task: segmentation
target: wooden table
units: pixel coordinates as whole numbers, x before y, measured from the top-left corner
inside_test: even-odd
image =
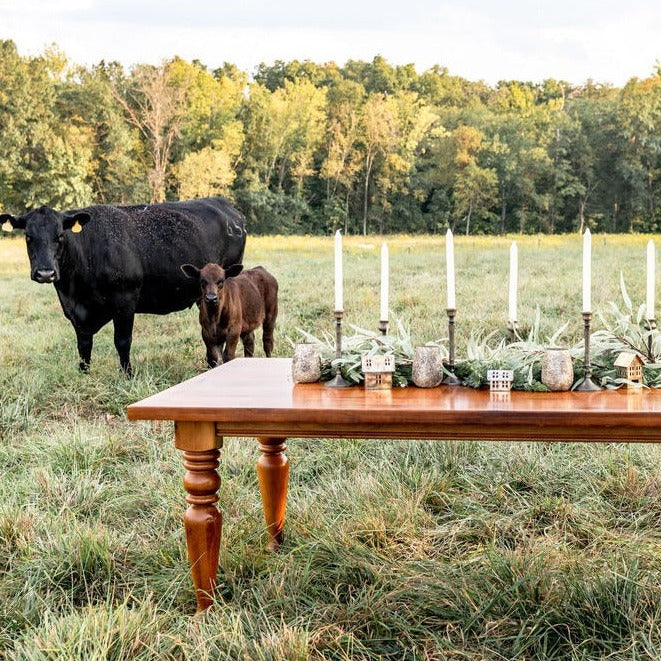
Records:
[[[363,387],[330,388],[320,384],[292,384],[290,358],[239,358],[127,407],[128,419],[171,420],[175,421],[175,446],[183,451],[188,508],[184,517],[188,552],[199,612],[211,605],[218,565],[222,518],[216,506],[220,478],[216,469],[223,436],[258,437],[260,453],[257,469],[270,547],[277,550],[282,541],[290,463],[284,453],[287,437],[540,441],[661,442],[661,391],[615,391],[547,393],[512,392],[504,395],[462,387],[414,388],[366,391]]]

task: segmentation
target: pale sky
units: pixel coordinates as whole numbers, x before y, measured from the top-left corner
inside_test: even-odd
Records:
[[[647,78],[661,59],[661,0],[651,0],[425,0],[335,0],[318,4],[311,0],[244,0],[205,2],[201,0],[0,0],[0,39],[13,39],[22,55],[36,55],[55,42],[73,63],[88,65],[116,60],[128,66],[138,63],[157,63],[177,55],[187,60],[197,59],[213,69],[227,60],[250,74],[258,63],[297,59],[343,64],[349,59],[370,60],[379,53],[392,64],[414,63],[419,74],[434,64],[447,67],[450,73],[491,84],[510,79],[541,81],[546,78],[562,79],[578,85],[591,80],[621,86],[631,77]]]

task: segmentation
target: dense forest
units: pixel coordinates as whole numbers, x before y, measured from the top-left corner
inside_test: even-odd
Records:
[[[88,67],[73,66],[55,46],[36,57],[22,57],[11,40],[0,41],[0,210],[15,213],[43,204],[69,209],[95,203],[135,203],[220,194],[230,197],[247,216],[251,233],[327,233],[342,227],[347,233],[440,232],[449,227],[458,233],[569,232],[588,226],[602,233],[661,230],[661,65],[645,80],[633,78],[622,89],[591,82],[579,87],[551,79],[538,83],[505,80],[493,86],[455,76],[439,65],[419,74],[413,65],[393,66],[379,55],[370,62],[350,60],[343,66],[295,61],[259,65],[251,75],[226,62],[216,69],[175,57],[158,65],[137,65],[128,70],[114,62]]]

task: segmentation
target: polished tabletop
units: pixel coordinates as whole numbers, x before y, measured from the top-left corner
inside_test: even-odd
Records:
[[[321,383],[294,384],[291,375],[291,358],[238,358],[129,406],[126,411],[129,419],[215,422],[219,434],[234,436],[409,438],[431,439],[609,441],[640,441],[661,442],[661,392],[645,389],[604,390],[595,392],[542,393],[514,391],[504,394],[474,388],[441,386],[429,389],[413,387],[366,391],[362,386],[331,388]]]

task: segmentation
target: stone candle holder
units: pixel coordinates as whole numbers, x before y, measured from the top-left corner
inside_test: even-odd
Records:
[[[312,383],[320,380],[321,376],[321,355],[317,345],[310,343],[295,344],[292,362],[292,376],[294,383]]]
[[[548,387],[551,391],[566,391],[570,389],[574,380],[573,364],[570,353],[567,349],[553,347],[546,350],[542,358],[541,379],[542,383]]]
[[[419,387],[428,388],[438,386],[441,382],[443,378],[443,362],[440,348],[433,346],[419,346],[415,350],[412,366],[412,379],[414,384]]]

